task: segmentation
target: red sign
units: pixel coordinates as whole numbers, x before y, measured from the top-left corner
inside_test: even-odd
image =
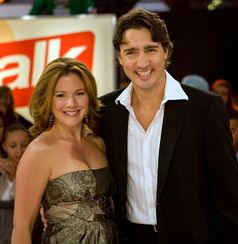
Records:
[[[83,62],[91,69],[93,64],[93,51],[95,38],[93,32],[87,31],[89,32],[83,32],[40,38],[4,43],[0,44],[0,85],[7,85],[12,89],[14,97],[15,106],[17,107],[28,106],[29,100],[35,85],[38,80],[40,75],[47,64],[54,59],[60,57],[71,57],[79,60]]]

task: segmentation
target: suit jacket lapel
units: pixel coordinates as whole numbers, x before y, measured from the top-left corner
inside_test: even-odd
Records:
[[[124,201],[126,202],[127,177],[127,162],[128,164],[127,155],[127,149],[128,141],[127,143],[128,131],[128,119],[129,113],[125,107],[119,104],[117,106],[116,103],[111,112],[110,125],[114,125],[112,129],[114,131],[110,134],[114,137],[111,141],[111,143],[115,143],[117,144],[113,147],[117,149],[116,158],[114,158],[115,163],[114,164],[114,169],[117,176],[118,182],[119,188],[121,192],[122,202]]]
[[[127,149],[128,125],[128,121],[129,113],[125,107],[119,104],[118,103],[118,107],[115,111],[115,114],[112,119],[114,125],[117,125],[116,131],[115,132],[117,140],[119,151],[119,156],[121,160],[121,168],[124,174],[126,174],[127,168]]]
[[[187,101],[183,100],[176,101],[170,101],[166,103],[162,130],[160,147],[159,156],[158,182],[157,185],[157,202],[159,202],[160,198],[162,192],[167,178],[168,172],[170,166],[171,160],[175,146],[176,146],[177,140],[187,113]]]

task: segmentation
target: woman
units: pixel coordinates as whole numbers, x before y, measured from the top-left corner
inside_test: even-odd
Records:
[[[4,130],[4,129],[6,125],[5,121],[5,117],[3,113],[3,112],[0,111],[0,141],[2,141]],[[1,150],[0,152],[0,158],[1,156]]]
[[[13,200],[15,192],[15,175],[17,166],[21,157],[26,149],[27,145],[28,145],[30,140],[29,135],[26,128],[22,124],[18,123],[14,123],[9,125],[5,130],[1,141],[2,155],[3,159],[1,160],[0,169],[1,176],[0,177],[0,201],[6,201]]]
[[[1,203],[4,207],[0,208],[0,233],[1,239],[0,243],[10,243],[11,237],[12,227],[13,207],[13,203],[15,192],[15,178],[16,168],[21,157],[26,148],[29,143],[29,135],[25,127],[19,123],[15,123],[10,125],[4,130],[3,137],[1,141],[2,147],[2,153],[4,157],[0,162],[0,199]]]
[[[43,243],[98,243],[102,244],[117,243],[117,233],[112,219],[113,209],[111,197],[115,190],[115,183],[109,171],[105,153],[104,141],[93,133],[96,128],[95,120],[101,105],[97,99],[97,92],[95,80],[91,73],[85,65],[71,58],[58,58],[47,65],[40,78],[35,88],[30,106],[30,112],[34,120],[34,124],[30,131],[35,138],[29,145],[18,166],[16,184],[16,193],[14,211],[14,225],[12,239],[13,244],[22,243],[26,244],[31,243],[31,232],[40,207],[41,199],[48,221],[48,227],[43,236]]]
[[[8,125],[12,123],[20,123],[24,125],[24,127],[28,129],[32,124],[32,123],[16,112],[15,109],[14,101],[12,91],[8,86],[4,85],[3,85],[1,86],[0,87],[0,112],[4,114],[5,118],[5,122],[7,126]]]

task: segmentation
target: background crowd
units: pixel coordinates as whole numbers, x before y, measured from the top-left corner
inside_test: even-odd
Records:
[[[10,243],[11,229],[12,229],[13,203],[15,195],[15,179],[16,171],[18,163],[30,140],[28,130],[32,123],[16,112],[13,95],[11,90],[8,86],[2,85],[0,88],[0,153],[0,223],[1,227],[0,230],[0,237],[1,235],[0,243]]]

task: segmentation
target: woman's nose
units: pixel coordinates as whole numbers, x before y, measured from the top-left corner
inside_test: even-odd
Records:
[[[71,107],[74,106],[75,106],[76,102],[76,101],[74,96],[70,96],[67,101],[67,106]]]

